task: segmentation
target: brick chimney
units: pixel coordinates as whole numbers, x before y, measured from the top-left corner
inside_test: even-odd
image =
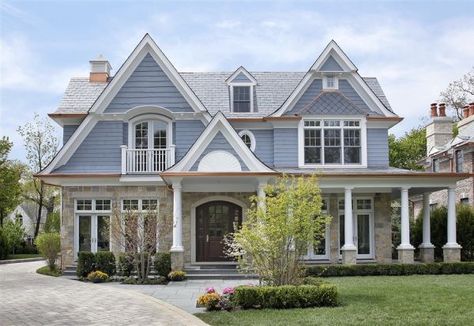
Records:
[[[104,83],[108,81],[108,77],[110,76],[110,71],[112,68],[108,61],[101,55],[99,55],[96,59],[90,60],[90,74],[89,81],[92,82],[97,82]]]
[[[469,105],[464,107],[463,112],[463,119],[459,121],[457,125],[458,127],[458,136],[465,137],[474,137],[474,102],[469,104]]]
[[[443,146],[451,140],[453,136],[452,131],[452,124],[453,122],[451,118],[446,116],[445,109],[445,105],[446,104],[442,103],[438,106],[436,103],[432,103],[430,109],[431,113],[431,117],[430,121],[426,127],[427,151],[427,155],[429,155],[430,151],[435,147]],[[438,107],[439,109],[439,115],[438,112]]]

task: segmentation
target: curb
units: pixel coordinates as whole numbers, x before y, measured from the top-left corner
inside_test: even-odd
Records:
[[[28,262],[45,261],[45,259],[41,257],[36,257],[38,258],[32,258],[14,259],[0,260],[0,265],[5,264],[23,263]]]

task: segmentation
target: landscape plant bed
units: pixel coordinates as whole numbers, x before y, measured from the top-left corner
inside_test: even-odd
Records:
[[[455,263],[443,263],[397,264],[382,264],[340,265],[316,266],[308,267],[307,271],[307,275],[312,276],[324,277],[347,276],[384,276],[407,275],[416,275],[457,274],[474,274],[474,262],[459,262]]]
[[[49,266],[44,266],[39,268],[35,271],[39,274],[50,276],[57,277],[62,275],[62,271],[58,268],[53,270],[50,270]]]

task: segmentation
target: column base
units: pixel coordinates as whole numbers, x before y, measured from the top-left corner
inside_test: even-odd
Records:
[[[425,263],[430,263],[434,262],[434,250],[435,246],[430,243],[426,244],[422,243],[418,248],[420,249],[420,260]]]
[[[342,264],[348,265],[352,265],[356,264],[356,260],[357,250],[355,247],[346,248],[342,247],[344,248],[341,248],[342,254]]]
[[[398,253],[398,262],[402,264],[413,264],[414,262],[414,248],[412,247],[413,248],[404,247],[400,248],[400,245],[397,249]]]
[[[184,250],[179,248],[173,248],[170,250],[171,260],[171,267],[173,271],[178,270],[183,270],[184,268]]]
[[[457,244],[453,245],[450,245],[446,244],[443,248],[443,261],[446,262],[457,262],[461,261],[461,246]]]

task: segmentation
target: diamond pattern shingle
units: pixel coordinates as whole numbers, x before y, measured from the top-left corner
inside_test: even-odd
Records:
[[[323,91],[311,102],[305,106],[301,108],[299,112],[295,112],[293,113],[306,114],[319,115],[334,114],[338,115],[363,114],[368,113],[358,107],[351,101],[341,93],[336,91],[331,91],[329,92]]]

